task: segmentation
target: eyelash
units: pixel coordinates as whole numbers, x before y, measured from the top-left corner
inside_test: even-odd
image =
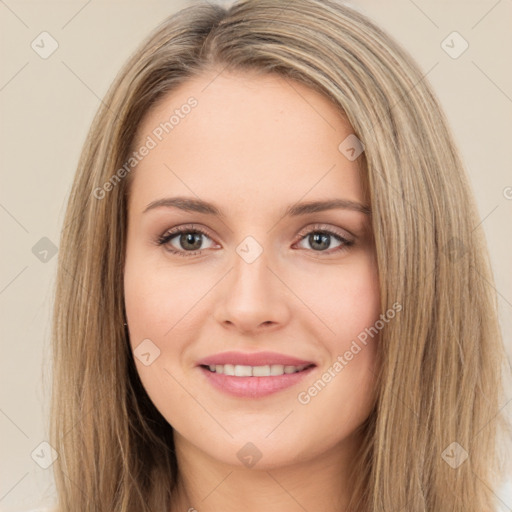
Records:
[[[308,231],[299,233],[299,239],[296,243],[300,242],[313,233],[319,233],[331,236],[343,244],[331,251],[316,251],[309,249],[314,252],[322,254],[323,253],[331,254],[346,251],[354,244],[354,241],[346,239],[344,236],[330,229],[325,228],[319,225],[315,225],[314,227],[309,229]],[[181,226],[170,231],[166,231],[163,235],[159,236],[156,241],[158,246],[162,246],[165,245],[178,235],[185,233],[192,234],[202,234],[211,239],[208,233],[203,229],[199,227],[189,226]],[[194,251],[187,251],[177,250],[173,248],[166,248],[170,253],[184,257],[196,256],[206,249]]]

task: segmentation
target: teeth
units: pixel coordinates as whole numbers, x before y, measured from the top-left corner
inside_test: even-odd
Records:
[[[225,365],[212,365],[208,366],[209,370],[213,372],[230,376],[245,377],[255,376],[259,377],[272,376],[279,376],[285,374],[289,374],[301,371],[310,365],[295,366],[273,365],[257,366],[235,365],[227,364]]]
[[[246,366],[236,365],[234,369],[234,375],[238,377],[248,377],[252,376],[252,367],[248,366]]]
[[[264,366],[260,366],[252,367],[252,375],[255,376],[270,376],[270,367],[271,366],[268,365]]]

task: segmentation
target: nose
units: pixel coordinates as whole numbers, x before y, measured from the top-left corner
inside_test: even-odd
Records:
[[[281,327],[289,321],[292,297],[289,290],[283,282],[287,281],[274,268],[270,268],[264,251],[259,257],[250,264],[236,254],[233,263],[233,268],[223,280],[223,284],[218,288],[215,309],[215,318],[223,327],[233,329],[243,333],[256,333],[262,330],[266,332],[270,329]]]

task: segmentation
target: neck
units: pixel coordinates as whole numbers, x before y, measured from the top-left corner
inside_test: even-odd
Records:
[[[175,445],[180,472],[178,488],[173,500],[172,512],[212,512],[220,510],[224,512],[252,511],[281,512],[300,512],[318,510],[325,512],[346,512],[351,488],[350,475],[361,441],[360,437],[351,437],[329,451],[307,460],[300,460],[284,466],[253,468],[229,465],[211,458],[196,448],[175,432]]]

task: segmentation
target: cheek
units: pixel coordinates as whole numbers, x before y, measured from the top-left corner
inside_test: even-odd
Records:
[[[356,386],[351,386],[352,390],[360,388],[358,394],[363,402],[368,398],[373,387],[373,376],[376,372],[375,363],[379,333],[374,328],[380,314],[380,289],[377,270],[372,257],[367,262],[362,264],[358,272],[354,272],[351,276],[347,276],[347,291],[344,298],[340,296],[340,311],[335,328],[340,335],[338,346],[338,355],[343,355],[344,365],[344,370],[352,383],[357,382]]]
[[[184,283],[178,282],[180,273],[156,267],[143,258],[138,258],[135,250],[126,261],[124,277],[124,289],[126,314],[129,327],[129,338],[138,375],[149,397],[157,408],[169,422],[180,413],[180,407],[190,398],[174,377],[181,381],[181,375],[176,370],[176,365],[186,347],[186,336],[176,335],[184,324],[179,321],[185,317],[190,306],[186,296],[190,291],[184,286],[185,293],[179,293]]]
[[[379,330],[374,328],[380,317],[380,287],[376,262],[373,253],[366,253],[362,258],[352,260],[350,265],[341,265],[334,271],[333,267],[327,269],[325,275],[319,275],[306,281],[310,291],[308,298],[311,308],[322,321],[322,327],[318,330],[319,350],[326,350],[326,357],[323,362],[323,372],[320,383],[317,376],[302,387],[304,401],[298,400],[302,404],[312,402],[304,411],[322,411],[330,421],[335,422],[337,417],[347,421],[350,416],[355,422],[361,421],[369,414],[375,388],[376,360],[379,337]]]
[[[324,326],[318,332],[323,342],[328,344],[330,352],[343,349],[346,344],[350,345],[350,341],[366,328],[373,325],[379,317],[380,311],[380,289],[377,269],[373,254],[367,253],[337,267],[329,265],[314,273],[304,271],[300,273],[301,279],[296,281],[296,290],[313,315],[319,320],[318,325]],[[306,318],[314,318],[308,313]]]
[[[134,268],[133,271],[128,265],[125,272],[125,300],[126,312],[131,334],[134,333],[136,338],[140,336],[148,337],[169,328],[169,324],[165,320],[166,316],[164,312],[173,305],[171,300],[171,304],[162,303],[162,295],[152,276],[146,272],[136,272]]]
[[[138,336],[161,338],[166,335],[171,335],[170,330],[186,315],[188,311],[201,295],[200,282],[191,283],[190,278],[185,278],[183,273],[178,269],[163,265],[159,262],[155,262],[150,258],[139,257],[135,251],[127,260],[125,268],[124,281],[125,303],[130,332]]]
[[[365,329],[373,325],[379,317],[380,309],[380,293],[378,275],[374,268],[369,265],[361,265],[361,268],[345,276],[339,288],[339,292],[332,291],[332,297],[335,297],[338,306],[337,311],[336,325],[335,329],[339,332],[343,339],[346,339],[348,334],[352,337],[356,336]]]
[[[361,330],[373,324],[379,316],[380,310],[380,292],[379,279],[375,257],[373,252],[367,252],[364,257],[357,262],[351,272],[347,272],[344,278],[345,283],[344,290],[344,294],[337,293],[338,300],[341,307],[341,311],[344,315],[345,321],[350,318],[350,324],[354,328]]]

